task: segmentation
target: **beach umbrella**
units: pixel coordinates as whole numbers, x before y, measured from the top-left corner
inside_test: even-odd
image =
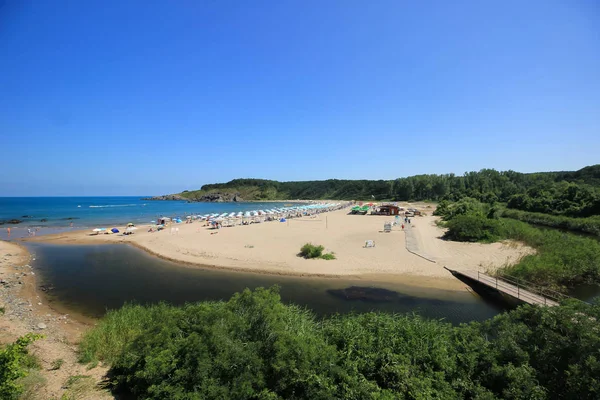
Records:
[[[128,223],[127,225],[128,227],[132,227],[135,225],[132,223]]]
[[[119,230],[116,228],[112,228],[111,231],[113,233],[119,233]]]
[[[93,232],[100,232],[103,230],[100,228],[97,228],[93,229]]]
[[[187,216],[186,219],[192,219],[192,216]]]

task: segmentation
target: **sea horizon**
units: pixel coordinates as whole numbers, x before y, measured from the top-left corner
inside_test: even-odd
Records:
[[[101,227],[121,226],[130,222],[137,224],[150,224],[161,216],[184,216],[194,214],[202,215],[211,213],[240,212],[280,207],[295,202],[290,200],[259,202],[189,202],[182,200],[142,200],[144,196],[41,196],[37,197],[30,196],[0,197],[0,239],[8,239],[7,227],[11,229],[11,238],[23,237],[29,234],[28,229],[35,229],[38,234],[56,233],[68,229],[83,229]],[[19,223],[9,223],[16,219]]]

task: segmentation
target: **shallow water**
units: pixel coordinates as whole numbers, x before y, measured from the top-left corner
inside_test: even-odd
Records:
[[[467,291],[453,291],[423,288],[391,283],[382,283],[348,279],[305,278],[235,272],[187,267],[151,256],[139,249],[124,245],[99,245],[65,246],[40,243],[25,243],[35,259],[32,264],[38,276],[38,284],[53,287],[47,292],[48,302],[61,312],[76,313],[89,317],[100,317],[109,309],[118,308],[126,302],[153,303],[164,301],[174,304],[206,300],[226,300],[233,294],[246,288],[269,287],[276,284],[280,286],[281,300],[305,306],[321,316],[337,313],[379,311],[394,313],[414,312],[430,318],[441,319],[456,323],[487,319],[504,310],[501,305],[491,304]],[[399,294],[385,301],[361,300],[350,300],[334,295],[331,290],[348,288],[352,286],[377,287],[395,291]]]
[[[286,204],[298,204],[294,202],[272,202],[268,203],[254,202],[190,203],[184,201],[156,201],[144,200],[140,197],[0,197],[0,223],[5,222],[0,227],[0,239],[8,239],[7,228],[11,228],[11,239],[27,236],[27,228],[33,228],[42,230],[37,234],[44,234],[59,230],[68,230],[71,226],[75,229],[95,227],[107,227],[123,225],[129,222],[140,223],[149,223],[162,215],[183,217],[190,214],[229,213],[282,207]],[[22,220],[19,224],[10,223],[6,222],[13,219]]]

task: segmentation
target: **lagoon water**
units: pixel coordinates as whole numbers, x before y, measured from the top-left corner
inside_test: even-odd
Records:
[[[41,234],[56,232],[61,230],[117,226],[132,222],[137,224],[146,223],[156,219],[160,216],[182,216],[190,214],[225,213],[273,208],[280,207],[291,202],[267,203],[254,202],[202,203],[188,203],[184,201],[158,201],[142,200],[143,195],[136,197],[0,197],[0,221],[7,221],[13,219],[18,219],[24,221],[19,224],[3,224],[0,228],[0,239],[7,239],[7,227],[11,227],[12,233],[11,238],[23,237],[29,227],[41,228]],[[69,227],[72,222],[74,227]]]
[[[282,300],[307,307],[321,317],[335,313],[378,311],[394,313],[414,312],[430,318],[441,319],[456,323],[487,319],[504,310],[501,305],[489,303],[472,293],[423,288],[391,283],[371,282],[363,280],[311,278],[265,275],[188,267],[153,257],[138,249],[125,245],[98,245],[64,246],[40,243],[26,243],[27,248],[34,256],[33,266],[38,275],[38,284],[53,288],[48,292],[48,299],[56,309],[68,313],[77,313],[90,317],[100,317],[109,309],[118,308],[126,302],[153,303],[164,301],[174,304],[207,300],[226,300],[233,294],[248,288],[279,286]],[[376,287],[394,291],[399,295],[380,301],[360,299],[351,301],[330,292],[352,286]]]

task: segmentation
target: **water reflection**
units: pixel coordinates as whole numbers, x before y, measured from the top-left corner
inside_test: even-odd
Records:
[[[284,302],[292,302],[309,308],[321,316],[337,313],[379,311],[399,313],[414,312],[430,318],[443,319],[455,323],[487,319],[502,311],[502,306],[488,303],[467,291],[449,291],[437,289],[429,289],[392,283],[369,282],[364,280],[307,278],[254,274],[195,268],[190,268],[153,257],[138,249],[124,245],[102,245],[64,246],[39,243],[26,243],[27,248],[37,257],[33,265],[40,275],[40,284],[53,288],[48,292],[49,300],[57,308],[93,317],[100,317],[108,309],[119,308],[124,302],[135,301],[143,304],[164,301],[174,304],[207,300],[226,300],[233,294],[246,288],[267,287],[277,284],[281,287],[281,295]],[[371,295],[362,297],[348,294],[352,286],[364,288],[375,287],[388,290],[384,299],[376,299]]]

